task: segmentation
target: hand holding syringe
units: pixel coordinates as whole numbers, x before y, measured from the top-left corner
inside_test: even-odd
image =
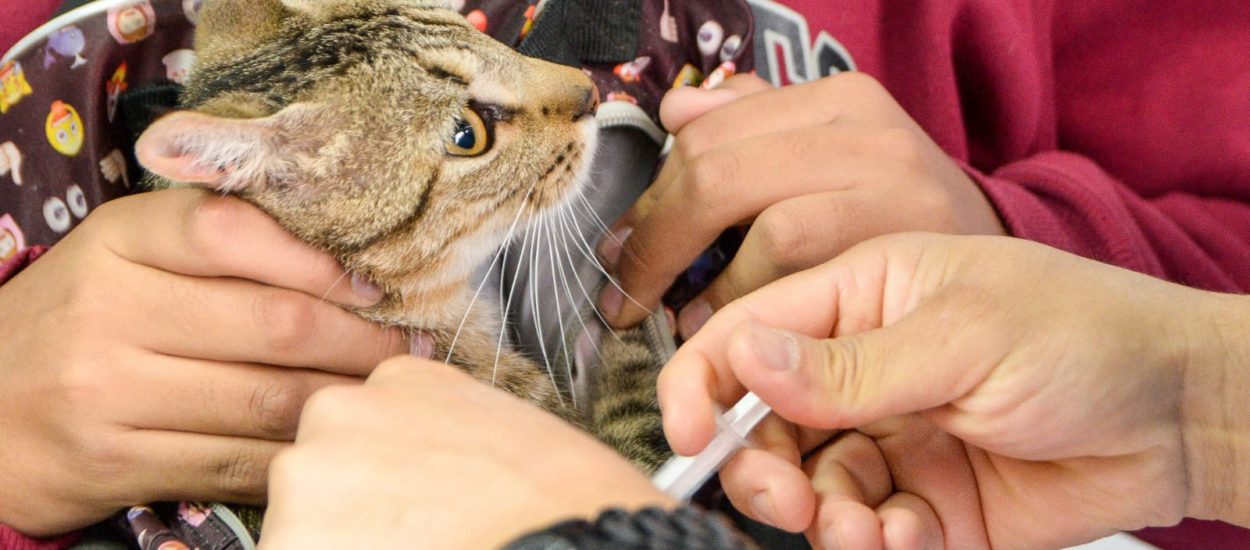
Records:
[[[696,492],[740,450],[750,445],[747,438],[752,430],[772,411],[755,393],[748,393],[730,410],[716,417],[718,428],[717,434],[703,451],[692,457],[674,456],[653,476],[653,484],[673,498],[683,502],[689,501]]]

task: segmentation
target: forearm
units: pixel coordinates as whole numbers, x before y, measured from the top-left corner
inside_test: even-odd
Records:
[[[1182,426],[1190,488],[1187,515],[1205,519],[1218,519],[1250,528],[1250,297],[1212,294],[1205,294],[1198,309],[1190,316],[1192,323],[1188,330],[1189,350],[1182,401]]]

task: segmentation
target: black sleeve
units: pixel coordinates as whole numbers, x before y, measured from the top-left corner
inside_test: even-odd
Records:
[[[631,550],[674,549],[709,550],[743,550],[756,548],[746,537],[738,532],[720,515],[689,506],[684,506],[671,511],[658,508],[649,508],[633,513],[618,509],[607,510],[592,523],[584,520],[568,520],[526,535],[505,546],[503,550]]]

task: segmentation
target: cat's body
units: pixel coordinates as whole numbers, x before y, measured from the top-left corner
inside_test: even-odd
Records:
[[[436,354],[476,376],[592,430],[649,470],[665,458],[662,450],[629,448],[663,446],[654,394],[654,365],[631,364],[605,391],[623,394],[589,419],[581,417],[568,398],[567,380],[500,344],[501,322],[493,308],[470,308],[476,297],[471,276],[516,231],[563,204],[584,182],[595,146],[597,93],[589,79],[578,70],[526,58],[471,28],[460,15],[431,0],[218,0],[205,2],[196,41],[199,63],[183,95],[185,111],[157,120],[136,146],[154,188],[195,185],[234,193],[266,210],[298,237],[335,255],[350,272],[376,283],[387,294],[381,305],[356,312],[370,320],[431,334]]]

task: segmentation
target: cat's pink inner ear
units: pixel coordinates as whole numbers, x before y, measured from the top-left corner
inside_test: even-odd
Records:
[[[151,172],[172,181],[202,185],[213,189],[239,184],[229,177],[248,161],[248,156],[257,154],[258,128],[250,121],[220,118],[198,113],[178,112],[163,117],[152,124],[140,138],[136,146],[136,155],[140,163]]]

